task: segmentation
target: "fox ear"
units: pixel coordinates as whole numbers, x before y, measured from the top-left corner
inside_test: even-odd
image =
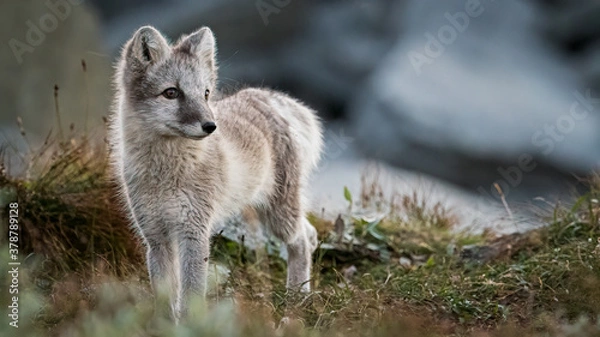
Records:
[[[216,70],[216,44],[213,32],[207,27],[202,27],[202,28],[182,39],[178,45],[178,49],[184,52],[187,52],[198,57],[203,63],[211,69]]]
[[[127,51],[127,59],[130,61],[136,61],[145,66],[153,63],[157,63],[167,58],[171,51],[168,43],[159,31],[150,26],[144,26],[137,30],[129,44]]]

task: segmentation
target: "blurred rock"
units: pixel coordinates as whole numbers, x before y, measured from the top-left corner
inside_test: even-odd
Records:
[[[403,267],[407,269],[410,269],[412,266],[412,260],[406,257],[403,256],[399,258],[399,264]]]
[[[459,254],[460,260],[466,263],[484,264],[494,260],[507,259],[521,251],[533,251],[544,245],[541,232],[535,229],[525,232],[502,235],[495,238],[486,245],[480,245],[476,244],[463,246]]]
[[[600,89],[600,46],[600,2],[583,0],[568,0],[553,1],[545,0],[543,9],[545,14],[541,23],[544,33],[563,53],[572,67],[583,76],[585,85],[596,89]]]
[[[361,89],[361,84],[381,60],[399,34],[398,19],[402,1],[369,0],[308,2],[302,1],[274,1],[210,0],[204,1],[182,0],[170,2],[168,6],[162,1],[149,1],[144,7],[116,12],[110,11],[110,3],[94,2],[107,16],[104,26],[107,46],[114,54],[140,25],[153,24],[174,40],[182,33],[188,33],[202,26],[210,26],[215,33],[219,50],[221,84],[226,89],[249,85],[265,85],[292,92],[316,108],[326,117],[341,117],[348,99]],[[262,4],[272,9],[264,13],[258,7]]]
[[[270,235],[263,230],[262,226],[258,226],[258,223],[254,224],[250,223],[241,214],[230,217],[221,222],[215,224],[212,231],[214,235],[221,235],[229,240],[244,244],[244,246],[254,250],[261,248],[263,248],[268,241]]]
[[[597,111],[600,101],[589,96],[600,98],[600,92],[593,93],[584,86],[583,76],[565,62],[537,31],[540,10],[531,3],[519,1],[481,1],[479,6],[471,6],[475,1],[456,0],[443,2],[409,0],[402,18],[404,33],[371,77],[361,94],[350,103],[350,118],[358,144],[365,154],[400,166],[438,176],[486,196],[499,196],[493,184],[498,183],[506,197],[530,199],[535,196],[567,191],[570,173],[586,174],[596,166],[600,157],[598,126],[600,122]]]

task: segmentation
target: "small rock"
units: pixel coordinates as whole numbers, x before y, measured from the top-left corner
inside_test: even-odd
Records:
[[[405,268],[410,269],[412,266],[412,260],[406,257],[400,257],[399,262],[400,265]]]
[[[344,269],[343,271],[343,275],[346,280],[351,280],[357,271],[357,268],[353,265],[349,267]]]

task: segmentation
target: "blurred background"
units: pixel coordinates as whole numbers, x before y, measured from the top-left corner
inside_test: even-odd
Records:
[[[404,191],[418,189],[454,208],[465,225],[486,226],[505,218],[499,188],[511,205],[534,204],[542,197],[548,201],[582,187],[577,180],[597,167],[600,159],[600,28],[600,2],[591,0],[541,0],[535,1],[495,0],[201,0],[3,0],[0,6],[0,28],[2,76],[1,91],[0,139],[7,154],[14,153],[25,146],[19,131],[18,116],[32,143],[40,143],[57,124],[54,88],[56,84],[62,128],[84,130],[103,136],[103,117],[109,114],[112,66],[122,45],[140,25],[152,24],[173,40],[202,26],[210,26],[216,35],[219,52],[221,89],[231,91],[248,85],[267,86],[290,93],[318,110],[326,125],[327,151],[314,183],[315,208],[335,209],[344,206],[342,191],[345,185],[358,194],[365,165],[374,169],[385,190]]]

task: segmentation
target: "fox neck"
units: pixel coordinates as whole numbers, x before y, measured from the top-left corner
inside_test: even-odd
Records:
[[[162,158],[166,158],[175,159],[185,157],[191,154],[198,156],[205,152],[206,147],[205,145],[209,142],[209,138],[202,140],[194,140],[181,137],[169,137],[157,135],[148,137],[147,135],[139,137],[134,136],[128,139],[126,137],[125,144],[126,148],[130,154],[138,153],[153,156],[159,156]]]
[[[181,177],[189,176],[197,169],[196,164],[210,158],[210,154],[208,153],[209,146],[206,139],[200,141],[196,140],[192,140],[180,137],[157,137],[152,141],[148,141],[147,137],[145,141],[139,142],[139,139],[133,142],[125,141],[125,145],[123,173],[126,182],[131,185],[136,185],[135,181],[143,180],[147,184],[160,186],[166,182],[176,182],[181,181]]]

